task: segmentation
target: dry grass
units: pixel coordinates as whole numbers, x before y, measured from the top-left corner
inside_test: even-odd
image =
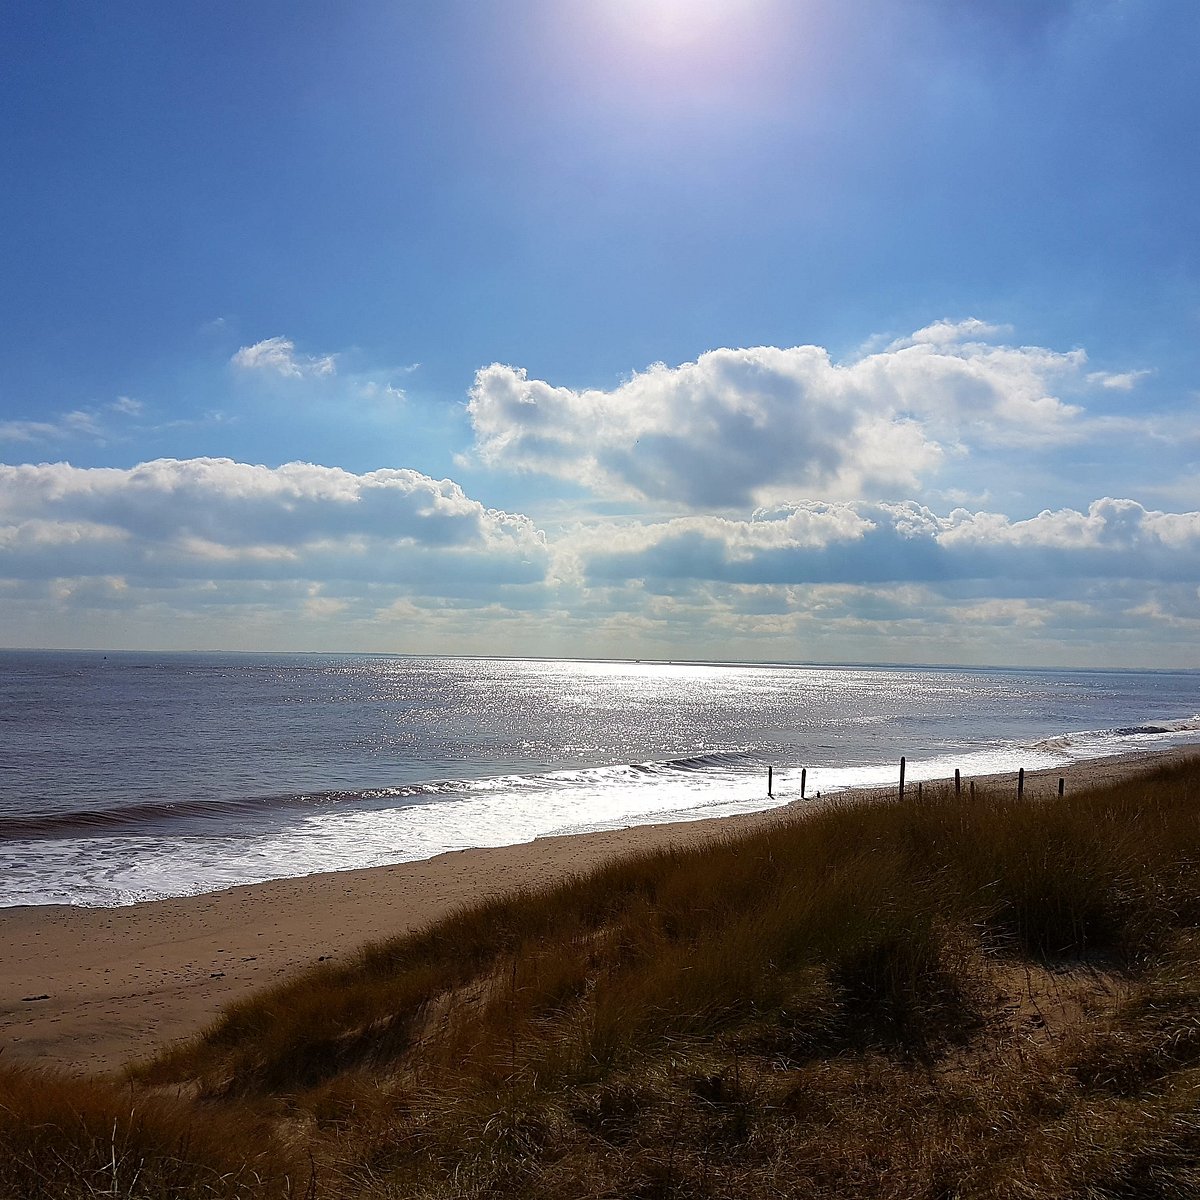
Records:
[[[476,905],[422,934],[366,947],[346,966],[320,966],[232,1008],[199,1039],[132,1071],[129,1092],[108,1094],[86,1136],[69,1089],[35,1120],[0,1100],[0,1157],[66,1165],[52,1178],[102,1180],[109,1115],[136,1107],[143,1120],[115,1158],[182,1175],[194,1191],[114,1191],[110,1195],[284,1195],[312,1161],[314,1197],[545,1196],[1194,1197],[1200,1195],[1200,887],[1196,771],[1185,766],[1059,802],[983,794],[972,803],[928,787],[920,803],[851,804],[713,847],[632,858],[556,888]],[[257,1122],[274,1166],[250,1166],[245,1131]],[[179,1120],[195,1133],[184,1154],[173,1138]],[[242,1139],[208,1135],[223,1121],[236,1123]],[[75,1184],[28,1195],[93,1195]],[[231,1182],[224,1192],[202,1190],[221,1170]],[[187,1088],[190,1101],[158,1099],[170,1088]],[[41,1138],[64,1137],[48,1159]]]
[[[0,1196],[17,1200],[37,1200],[66,1197],[126,1197],[144,1200],[303,1194],[269,1124],[245,1110],[230,1112],[199,1105],[181,1098],[150,1094],[102,1079],[72,1077],[14,1067],[0,1069]]]

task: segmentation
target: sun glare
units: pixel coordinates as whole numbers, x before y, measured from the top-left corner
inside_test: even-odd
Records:
[[[705,44],[731,33],[752,15],[752,11],[761,6],[762,0],[600,0],[599,6],[602,17],[618,34],[632,42],[640,42],[664,51],[684,49]]]

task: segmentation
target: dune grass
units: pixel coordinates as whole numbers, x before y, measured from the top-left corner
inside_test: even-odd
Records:
[[[748,836],[627,859],[556,887],[478,904],[421,933],[367,946],[344,965],[322,964],[232,1007],[200,1037],[132,1070],[124,1091],[93,1081],[45,1081],[16,1070],[0,1077],[0,1183],[14,1195],[310,1195],[314,1197],[599,1196],[1192,1197],[1200,1195],[1200,771],[1189,765],[1159,769],[1129,783],[1049,801],[982,792],[973,801],[927,786],[921,800],[848,803]]]
[[[70,1077],[12,1066],[0,1068],[0,1196],[14,1200],[40,1200],[44,1197],[134,1197],[157,1200],[297,1194],[288,1170],[295,1170],[290,1158],[278,1150],[274,1128],[266,1121],[245,1109],[223,1111],[177,1097],[155,1094],[104,1079]]]

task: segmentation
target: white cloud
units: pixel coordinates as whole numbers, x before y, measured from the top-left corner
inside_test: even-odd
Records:
[[[1082,509],[1051,509],[1022,521],[995,512],[937,512],[920,503],[796,502],[761,508],[745,519],[698,513],[642,524],[629,519],[585,524],[548,540],[527,518],[486,508],[453,483],[405,469],[355,473],[300,462],[273,468],[217,459],[151,461],[131,469],[79,469],[66,464],[0,467],[0,635],[9,644],[173,645],[295,649],[313,648],[701,657],[1076,662],[1109,665],[1170,665],[1185,662],[1180,632],[1200,627],[1200,512],[1159,512],[1127,499],[1103,498]]]
[[[406,397],[405,391],[388,382],[369,379],[359,385],[359,394],[363,399],[391,404],[402,403]]]
[[[831,545],[857,542],[877,527],[850,504],[807,503],[757,511],[750,520],[730,519],[714,515],[685,516],[662,522],[615,524],[580,528],[558,546],[558,568],[563,578],[582,578],[590,563],[629,564],[626,577],[652,577],[694,572],[696,578],[724,578],[724,569],[754,564],[767,554],[820,551]],[[645,571],[632,570],[633,563],[644,563]]]
[[[299,379],[309,377],[330,376],[336,374],[336,355],[312,356],[297,354],[294,342],[289,338],[277,336],[238,349],[229,361],[240,369],[251,371],[266,371],[288,378]]]
[[[1024,547],[1063,551],[1176,552],[1186,556],[1178,565],[1196,570],[1200,551],[1200,512],[1171,513],[1149,510],[1133,500],[1106,498],[1092,502],[1086,513],[1070,509],[1043,512],[1028,520],[1014,521],[997,514],[957,512],[950,515],[950,526],[939,539],[947,547]]]
[[[27,442],[55,440],[65,435],[66,430],[64,426],[55,422],[45,422],[25,420],[0,421],[0,442]]]
[[[938,323],[855,361],[839,365],[821,347],[718,349],[674,368],[658,363],[611,390],[574,390],[529,377],[524,369],[497,363],[478,371],[468,402],[478,456],[488,465],[570,479],[608,496],[647,498],[691,507],[727,509],[799,496],[838,500],[916,494],[949,454],[959,455],[974,446],[1021,447],[1056,445],[1080,437],[1081,408],[1058,397],[1057,390],[1082,387],[1086,353],[990,344],[980,339],[999,333],[999,327],[968,321]]]
[[[129,537],[127,531],[111,526],[89,521],[69,521],[34,518],[0,526],[0,551],[35,548],[61,548],[87,543],[92,545],[123,541]]]
[[[1088,383],[1112,390],[1130,391],[1138,382],[1154,373],[1150,368],[1122,373],[1090,372],[1086,377]]]
[[[695,517],[605,531],[603,536],[579,532],[559,547],[559,558],[570,562],[575,576],[592,581],[708,580],[750,585],[909,582],[940,586],[975,580],[999,598],[1015,585],[1042,594],[1074,592],[1083,580],[1200,581],[1200,512],[1154,512],[1133,501],[1107,498],[1093,502],[1086,512],[1065,509],[1014,522],[1002,514],[957,510],[944,517],[917,503],[792,504],[758,512],[748,521]]]
[[[970,318],[959,321],[945,319],[934,322],[913,333],[910,337],[893,342],[892,348],[897,349],[907,346],[923,344],[942,346],[973,339],[977,341],[988,339],[1011,332],[1011,326],[991,324],[975,318]]]
[[[115,401],[101,407],[82,408],[54,415],[46,419],[23,419],[0,421],[0,442],[23,443],[82,441],[103,443],[120,435],[122,427],[113,425],[110,415],[126,418],[140,415],[144,406],[140,402],[122,395]]]
[[[497,585],[541,580],[545,570],[544,538],[528,519],[484,507],[449,480],[436,480],[412,470],[379,470],[361,474],[299,462],[272,468],[219,459],[159,460],[128,469],[72,467],[66,463],[0,467],[0,575],[15,577],[85,576],[96,573],[159,579],[210,577],[327,580],[341,578],[417,583],[429,591],[490,581]]]
[[[990,600],[960,607],[955,618],[965,622],[975,622],[990,625],[1007,624],[1011,623],[1038,626],[1044,624],[1045,619],[1036,607],[1023,600]]]

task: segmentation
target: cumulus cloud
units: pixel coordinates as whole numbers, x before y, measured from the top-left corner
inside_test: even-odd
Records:
[[[291,339],[281,336],[276,336],[238,349],[229,361],[241,370],[270,372],[286,378],[299,379],[310,377],[332,376],[336,373],[336,355],[312,356],[297,354],[295,344]]]
[[[531,653],[717,656],[996,661],[998,645],[1013,662],[1054,658],[1128,665],[1178,662],[1180,631],[1200,628],[1200,512],[1160,512],[1128,499],[1105,497],[1081,509],[1057,508],[1020,520],[987,510],[938,512],[919,502],[803,501],[761,507],[746,519],[700,513],[646,523],[618,519],[561,531],[551,542],[525,517],[487,508],[452,482],[401,469],[357,473],[304,463],[267,467],[219,459],[161,460],[122,470],[51,464],[0,467],[0,631],[11,644],[72,644],[83,635],[98,645],[135,644],[301,647],[319,642],[354,648]]]
[[[575,566],[582,577],[596,581],[672,579],[707,580],[753,585],[908,582],[943,584],[976,579],[1001,592],[1015,579],[1039,581],[1039,587],[1077,588],[1081,580],[1126,579],[1163,581],[1200,580],[1200,512],[1170,513],[1148,510],[1134,501],[1106,498],[1093,502],[1085,512],[1068,509],[1043,512],[1028,520],[1014,521],[1001,514],[956,510],[943,517],[916,503],[793,504],[760,510],[745,522],[704,515],[606,531],[604,537],[577,535],[574,546]]]
[[[449,480],[436,480],[412,470],[390,469],[359,474],[300,462],[273,468],[211,458],[186,460],[160,459],[129,469],[73,467],[65,463],[0,467],[0,574],[9,578],[132,574],[145,578],[187,577],[420,581],[429,589],[461,581],[526,582],[543,578],[545,554],[544,538],[528,519],[485,507]]]
[[[697,508],[733,508],[798,495],[837,499],[914,495],[945,458],[973,446],[1046,446],[1078,438],[1081,409],[1056,393],[1085,386],[1086,353],[992,343],[1002,328],[972,321],[941,321],[852,362],[838,363],[821,347],[717,349],[676,367],[658,363],[611,390],[568,388],[533,378],[522,368],[496,363],[477,371],[468,406],[479,457],[489,465],[568,478],[609,496],[650,498]]]

